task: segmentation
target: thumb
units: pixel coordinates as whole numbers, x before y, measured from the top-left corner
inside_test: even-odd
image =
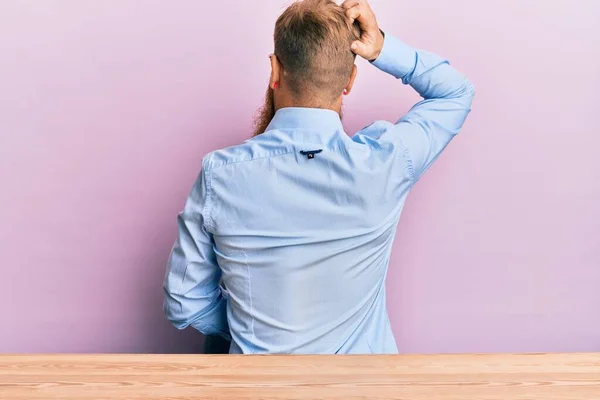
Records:
[[[351,49],[355,54],[359,56],[364,57],[367,55],[367,50],[366,45],[362,42],[358,40],[355,40],[351,45]]]

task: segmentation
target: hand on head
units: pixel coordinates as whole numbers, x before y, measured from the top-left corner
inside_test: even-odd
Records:
[[[375,60],[381,52],[384,42],[384,38],[377,22],[376,17],[372,9],[367,0],[346,0],[342,5],[351,24],[358,21],[361,31],[361,35],[360,39],[352,43],[352,51],[357,55],[369,61]]]

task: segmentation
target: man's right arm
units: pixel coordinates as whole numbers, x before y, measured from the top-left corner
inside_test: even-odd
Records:
[[[414,88],[424,99],[413,106],[409,112],[399,119],[394,128],[381,135],[380,140],[396,142],[400,141],[408,154],[409,167],[414,183],[428,169],[451,140],[460,130],[470,110],[475,91],[471,82],[444,59],[432,53],[414,49],[392,36],[386,35],[381,53],[372,64]]]
[[[207,181],[209,175],[203,162],[203,168],[186,202],[184,210],[178,216],[179,235],[170,255],[164,282],[164,313],[176,328],[181,329],[191,326],[206,335],[220,335],[229,341],[230,335],[226,312],[227,302],[223,295],[219,285],[222,274],[217,261],[213,236],[207,229],[210,205],[209,185]]]

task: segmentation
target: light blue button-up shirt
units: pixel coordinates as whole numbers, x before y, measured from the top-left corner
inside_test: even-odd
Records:
[[[266,132],[239,145],[211,153],[204,158],[202,170],[178,219],[179,236],[172,251],[165,280],[165,314],[177,328],[193,327],[205,334],[219,334],[232,340],[230,353],[306,353],[317,354],[350,353],[396,353],[397,349],[386,309],[385,280],[397,225],[407,196],[412,187],[461,128],[470,110],[474,92],[472,84],[441,57],[414,49],[387,34],[382,52],[373,64],[416,90],[424,98],[396,123],[377,121],[351,137],[346,134],[337,112],[322,109],[286,108],[278,110]]]

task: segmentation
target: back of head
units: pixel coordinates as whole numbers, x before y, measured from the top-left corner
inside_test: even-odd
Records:
[[[352,42],[360,37],[360,31],[357,24],[351,25],[346,17],[345,10],[331,0],[302,0],[294,3],[286,9],[276,22],[274,38],[276,55],[283,68],[285,79],[293,96],[297,99],[307,100],[312,103],[317,99],[323,102],[334,101],[339,97],[347,84],[352,72],[355,56],[350,47]]]

